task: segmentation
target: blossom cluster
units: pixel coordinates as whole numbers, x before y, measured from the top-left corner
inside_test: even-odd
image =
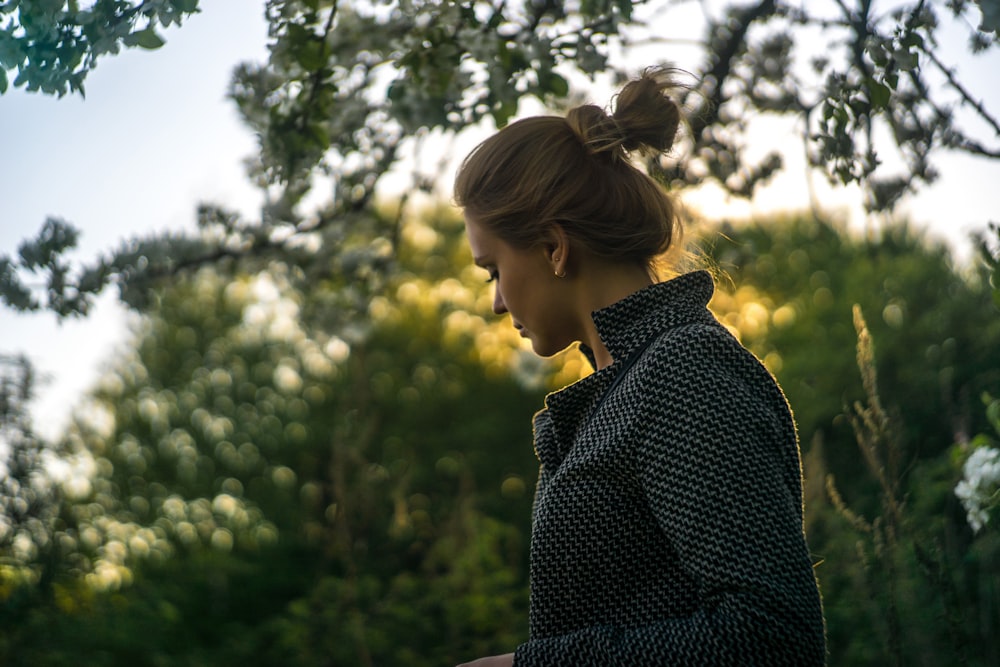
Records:
[[[973,531],[978,533],[989,521],[991,511],[1000,506],[1000,449],[984,445],[973,450],[963,466],[963,479],[955,486],[955,494],[961,501],[967,513],[967,520]]]

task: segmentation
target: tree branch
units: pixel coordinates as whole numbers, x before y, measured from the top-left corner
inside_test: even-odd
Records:
[[[730,36],[714,54],[714,64],[705,73],[702,80],[711,77],[716,84],[699,111],[690,115],[690,124],[693,140],[699,141],[704,130],[718,122],[720,109],[725,100],[723,88],[732,71],[733,61],[744,43],[751,25],[777,12],[776,0],[764,0],[755,7],[746,10],[739,15],[739,20],[730,29]]]
[[[921,47],[921,50],[946,77],[950,86],[960,94],[964,103],[972,107],[984,121],[988,123],[993,129],[996,134],[1000,137],[1000,122],[989,114],[981,102],[974,99],[971,94],[958,80],[955,76],[953,71],[947,67],[942,62],[931,50]]]

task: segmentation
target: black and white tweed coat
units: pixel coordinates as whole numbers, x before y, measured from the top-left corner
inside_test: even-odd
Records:
[[[783,394],[770,374],[707,310],[714,284],[708,272],[695,272],[646,288],[593,315],[595,324],[615,363],[546,398],[546,407],[534,417],[535,447],[541,466],[534,508],[531,553],[530,639],[516,650],[514,667],[609,666],[821,665],[825,663],[824,625],[819,594],[803,532],[801,466],[794,422]],[[601,398],[630,354],[654,335],[653,342],[602,404]]]

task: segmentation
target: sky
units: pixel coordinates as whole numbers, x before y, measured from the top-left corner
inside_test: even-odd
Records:
[[[243,160],[254,152],[256,142],[225,95],[233,67],[241,62],[266,60],[266,28],[262,2],[243,0],[210,0],[181,27],[163,31],[168,44],[157,51],[128,50],[102,59],[86,81],[86,99],[71,94],[59,99],[15,90],[0,97],[0,126],[4,131],[0,155],[0,253],[14,255],[21,241],[36,234],[48,216],[61,217],[82,231],[79,250],[70,257],[83,261],[116,248],[122,239],[167,230],[193,229],[198,202],[219,202],[254,219],[259,197],[244,175]],[[51,438],[59,432],[74,405],[129,338],[129,316],[107,289],[88,318],[61,321],[49,313],[27,315],[0,308],[0,354],[25,353],[49,381],[40,387],[33,408],[38,432]]]
[[[71,257],[83,261],[116,248],[122,239],[158,231],[193,229],[196,206],[201,202],[220,203],[255,220],[260,198],[244,177],[243,160],[255,151],[255,138],[240,122],[234,105],[224,97],[233,67],[241,62],[266,60],[266,26],[262,15],[263,1],[211,0],[181,28],[165,31],[167,45],[156,51],[129,50],[102,60],[86,82],[87,96],[46,97],[15,90],[0,97],[0,253],[15,254],[21,240],[35,235],[48,216],[64,218],[83,231],[79,249]],[[56,437],[77,403],[129,339],[130,317],[117,303],[114,290],[105,291],[89,318],[61,321],[51,314],[22,314],[0,308],[0,354],[26,353],[44,378],[33,407],[37,430],[47,437]],[[907,200],[902,208],[921,228],[950,244],[961,258],[970,256],[968,234],[984,227],[986,220],[1000,220],[996,192],[1000,179],[1000,162],[952,155],[939,158],[940,179],[934,186]],[[759,154],[774,146],[788,147],[786,173],[751,202],[726,202],[712,190],[681,195],[685,203],[711,216],[750,217],[774,210],[805,209],[809,202],[805,169],[795,128],[786,124],[759,122],[750,154]],[[1000,86],[995,85],[1000,60],[995,49],[989,58],[964,63],[960,73],[990,109],[1000,109]],[[832,191],[815,175],[822,203],[838,210],[855,226],[865,225],[856,191]],[[962,51],[962,43],[946,40],[942,47]]]

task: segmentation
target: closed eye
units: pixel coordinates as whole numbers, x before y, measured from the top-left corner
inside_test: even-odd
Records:
[[[488,269],[489,273],[486,283],[491,283],[497,280],[499,276],[498,272],[494,269]]]

